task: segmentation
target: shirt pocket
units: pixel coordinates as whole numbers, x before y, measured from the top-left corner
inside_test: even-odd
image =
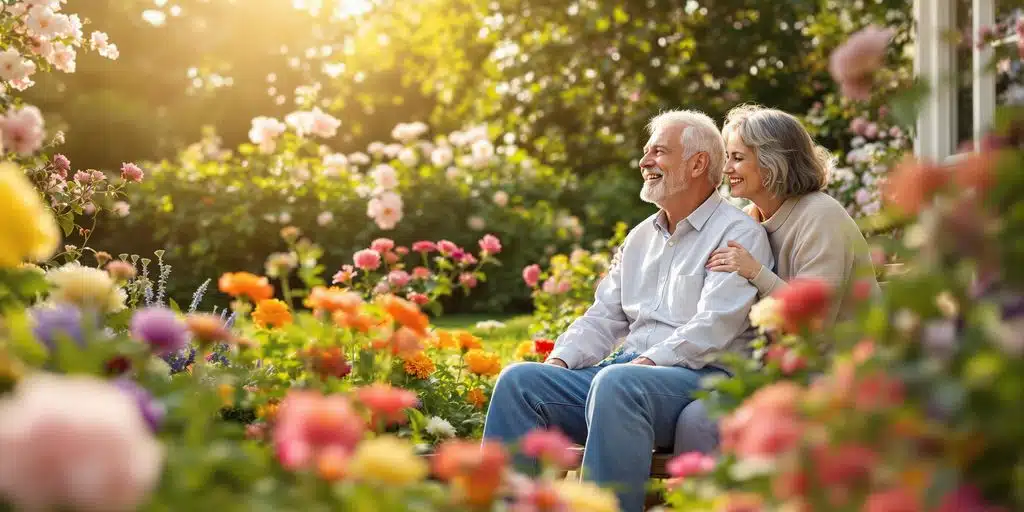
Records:
[[[674,321],[685,322],[697,313],[697,307],[700,299],[705,277],[705,273],[695,274],[680,274],[675,277],[673,284],[668,291],[669,295],[667,299],[668,311]]]

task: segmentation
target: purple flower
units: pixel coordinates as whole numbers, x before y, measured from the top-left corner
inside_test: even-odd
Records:
[[[158,432],[166,414],[166,410],[163,404],[155,399],[147,390],[133,381],[127,378],[119,378],[114,381],[115,386],[127,393],[138,403],[139,410],[147,424],[153,432]]]
[[[171,310],[160,306],[153,306],[136,311],[131,320],[131,332],[132,336],[149,344],[156,355],[162,355],[179,351],[187,346],[189,338],[189,332],[186,324]]]
[[[35,337],[51,351],[57,349],[57,341],[61,336],[72,340],[80,346],[84,346],[84,335],[82,326],[83,316],[80,310],[73,305],[65,304],[61,304],[53,306],[35,306],[29,312],[33,325],[32,330]]]

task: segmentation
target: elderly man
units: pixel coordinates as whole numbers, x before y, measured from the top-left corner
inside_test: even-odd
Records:
[[[583,476],[615,490],[624,511],[642,511],[653,448],[672,446],[676,421],[703,377],[724,371],[715,362],[716,354],[744,350],[749,310],[758,292],[746,279],[734,273],[705,272],[709,253],[733,240],[750,249],[750,253],[769,269],[773,264],[768,238],[759,224],[717,194],[724,165],[724,143],[713,121],[701,112],[673,111],[656,116],[649,125],[650,137],[639,165],[643,181],[640,198],[659,207],[659,211],[632,229],[622,245],[621,259],[598,286],[593,305],[560,336],[546,363],[521,363],[506,368],[497,381],[485,423],[484,438],[513,443],[534,428],[557,428],[584,447]],[[609,357],[622,337],[625,341],[616,355]]]

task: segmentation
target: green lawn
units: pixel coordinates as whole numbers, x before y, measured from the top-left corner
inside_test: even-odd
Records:
[[[466,330],[479,337],[495,350],[513,349],[518,342],[530,339],[528,328],[532,318],[530,315],[498,315],[476,314],[454,314],[432,319],[432,324],[439,328],[451,330]],[[504,323],[505,327],[493,330],[485,330],[476,328],[476,323],[487,320],[494,320]]]

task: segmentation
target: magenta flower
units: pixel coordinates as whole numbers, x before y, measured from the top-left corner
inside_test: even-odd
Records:
[[[371,249],[364,249],[354,253],[353,260],[356,267],[363,270],[375,270],[381,266],[381,256],[379,252]]]

